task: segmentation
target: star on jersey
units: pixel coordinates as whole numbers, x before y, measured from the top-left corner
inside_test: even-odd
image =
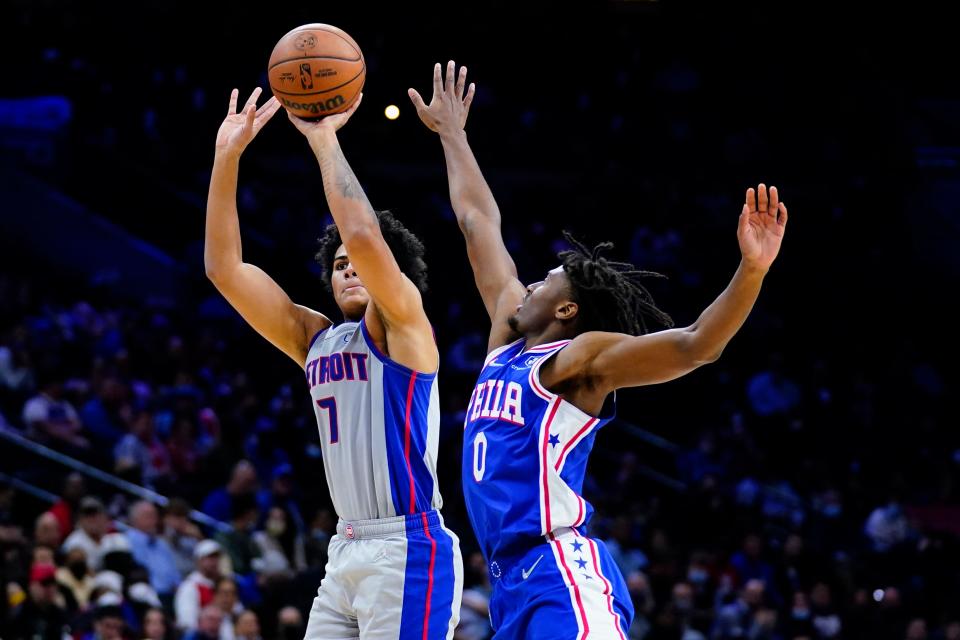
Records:
[[[559,435],[557,434],[550,434],[549,441],[549,442],[551,446],[555,446],[559,444],[560,442]]]
[[[581,558],[577,558],[576,563],[580,566],[578,567],[584,570],[588,562]]]
[[[580,553],[583,545],[578,541],[574,541],[576,542],[571,543],[572,547],[575,552]]]
[[[584,578],[588,580],[592,580],[593,578],[587,574],[585,573],[583,573]]]

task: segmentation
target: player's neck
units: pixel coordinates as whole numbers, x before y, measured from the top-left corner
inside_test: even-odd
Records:
[[[524,334],[524,351],[545,344],[573,338],[573,336],[568,328],[553,323],[541,331]]]

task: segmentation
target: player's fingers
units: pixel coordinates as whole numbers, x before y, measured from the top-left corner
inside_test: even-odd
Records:
[[[440,95],[443,91],[443,86],[441,76],[441,64],[436,62],[434,69],[433,80],[433,84],[434,98]]]
[[[468,88],[466,96],[464,100],[464,104],[465,110],[469,111],[472,102],[475,94],[475,84],[471,83]]]
[[[271,97],[257,112],[256,121],[257,126],[261,126],[271,119],[280,108],[280,103],[275,97]]]
[[[745,204],[748,213],[753,213],[757,211],[756,204],[756,196],[755,192],[753,188],[747,188],[746,195]]]
[[[447,64],[446,71],[445,84],[444,89],[449,93],[453,93],[454,89],[454,78],[455,62],[451,59]]]
[[[778,223],[782,226],[786,226],[788,218],[788,213],[787,208],[785,204],[781,202],[779,205],[779,214]]]
[[[466,66],[462,66],[457,77],[456,87],[455,92],[456,97],[462,101],[467,71]]]
[[[778,192],[775,186],[771,186],[769,190],[769,203],[767,209],[767,213],[775,219],[779,208]]]
[[[258,98],[262,91],[261,87],[256,87],[253,91],[251,95],[245,103],[245,107],[255,106]]]
[[[228,110],[228,115],[232,115],[236,114],[237,105],[238,99],[238,89],[234,88],[231,92],[229,101]]]
[[[357,97],[356,102],[355,100],[354,104],[343,114],[348,118],[355,113],[359,106],[361,102],[363,97],[362,91]]]
[[[757,211],[761,213],[765,213],[767,209],[768,199],[766,186],[762,183],[758,185],[757,194],[758,196]]]
[[[427,108],[422,98],[418,92],[412,88],[408,88],[408,95],[412,102],[418,112],[421,110]]]

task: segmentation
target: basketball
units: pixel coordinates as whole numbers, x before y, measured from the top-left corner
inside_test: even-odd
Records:
[[[268,80],[273,94],[288,111],[304,119],[315,119],[347,110],[358,97],[365,81],[365,61],[358,45],[346,32],[334,26],[317,23],[297,27],[282,37],[274,48],[268,63]]]

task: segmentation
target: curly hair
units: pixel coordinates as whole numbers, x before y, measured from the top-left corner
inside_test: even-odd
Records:
[[[660,273],[637,270],[635,266],[629,263],[610,261],[599,254],[614,247],[612,242],[599,243],[592,250],[564,230],[563,236],[575,248],[557,253],[570,283],[572,297],[578,305],[578,331],[607,331],[638,335],[649,333],[647,318],[652,319],[668,328],[675,326],[671,317],[657,307],[650,293],[638,280],[643,277],[666,278]]]
[[[424,249],[422,242],[387,210],[376,212],[381,232],[400,269],[415,285],[423,294],[427,289],[427,265],[423,259]],[[321,267],[322,279],[327,290],[332,292],[331,280],[333,262],[336,256],[336,250],[342,243],[340,233],[335,224],[329,224],[318,241],[318,251],[314,257]]]

